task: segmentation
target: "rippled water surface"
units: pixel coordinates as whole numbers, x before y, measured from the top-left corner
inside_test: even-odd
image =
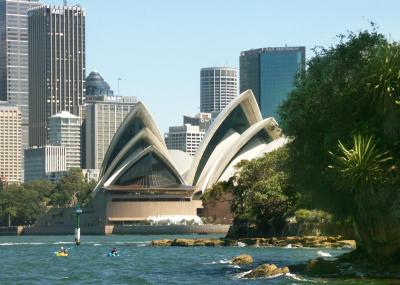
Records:
[[[84,236],[79,247],[74,245],[72,236],[14,236],[12,237],[0,237],[0,284],[152,284],[375,284],[390,284],[390,281],[381,280],[351,279],[312,279],[305,276],[291,275],[278,277],[270,279],[246,280],[239,278],[240,274],[262,263],[273,263],[282,266],[299,263],[318,256],[318,249],[298,249],[239,247],[149,247],[149,242],[154,239],[175,238],[175,236]],[[231,266],[227,261],[232,257],[246,252],[254,257],[255,263],[250,267]],[[70,255],[66,257],[56,257],[54,253],[62,245],[70,249]],[[106,254],[113,247],[118,247],[121,256],[107,258]],[[342,254],[345,250],[323,250],[334,256]],[[178,236],[186,238],[199,236]]]

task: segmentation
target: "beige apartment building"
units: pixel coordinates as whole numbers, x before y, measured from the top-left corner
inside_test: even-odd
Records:
[[[18,107],[4,103],[0,105],[0,178],[3,183],[20,183],[22,178],[22,142],[21,119],[21,113],[18,108]]]
[[[105,155],[112,139],[114,135],[129,112],[134,108],[137,103],[136,97],[132,96],[104,96],[103,101],[93,101],[86,106],[86,122],[85,120],[86,143],[85,160],[87,169],[100,169]]]

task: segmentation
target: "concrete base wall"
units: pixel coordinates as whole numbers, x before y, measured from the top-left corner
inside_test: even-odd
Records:
[[[145,225],[141,226],[115,226],[110,225],[102,227],[81,227],[81,235],[103,235],[120,234],[143,235],[179,234],[221,234],[225,235],[229,229],[229,225],[185,225],[157,226],[149,226]],[[74,228],[70,226],[61,226],[39,227],[34,226],[30,227],[24,227],[20,227],[0,228],[0,235],[6,235],[10,236],[22,234],[25,235],[74,235]]]
[[[22,233],[25,235],[74,235],[74,227],[68,226],[58,226],[40,227],[32,226],[34,227],[25,228],[24,232]],[[81,230],[81,235],[104,235],[105,233],[105,228],[103,227],[82,227]]]
[[[134,220],[139,221],[144,220],[152,216],[167,216],[171,215],[190,216],[197,216],[197,208],[202,204],[198,205],[200,201],[189,201],[175,202],[167,201],[163,202],[159,201],[146,201],[124,202],[113,202],[109,201],[107,204],[107,210],[106,214],[108,222],[123,221],[130,221]]]

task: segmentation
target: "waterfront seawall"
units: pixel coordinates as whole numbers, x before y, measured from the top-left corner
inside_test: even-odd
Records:
[[[81,227],[81,235],[109,235],[113,234],[118,235],[118,234],[125,235],[148,235],[171,234],[219,234],[226,235],[229,229],[229,225],[217,225],[210,224],[206,225],[157,225],[151,226],[147,225],[129,226],[121,226],[123,225],[113,226]],[[60,226],[38,227],[33,226],[29,227],[20,226],[16,227],[0,227],[0,235],[7,235],[11,236],[16,235],[74,235],[74,228],[70,226]]]

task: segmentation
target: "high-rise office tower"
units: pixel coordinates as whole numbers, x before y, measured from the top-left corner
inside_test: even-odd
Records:
[[[92,169],[100,169],[105,155],[111,141],[114,135],[128,113],[133,109],[137,102],[136,96],[97,96],[100,101],[93,101],[86,105],[86,117],[84,126],[86,134],[85,145],[85,168]]]
[[[237,71],[235,68],[223,67],[211,67],[209,68],[202,68],[200,72],[200,112],[205,112],[209,113],[222,110],[236,97],[238,92],[237,81]]]
[[[298,71],[305,68],[305,46],[300,47],[286,47],[264,48],[246,51],[242,52],[240,56],[240,92],[244,92],[248,89],[252,90],[258,102],[263,117],[276,117],[277,109],[281,102],[285,99],[289,92],[293,89],[296,75]]]
[[[48,125],[48,121],[50,117],[65,110],[78,116],[84,102],[85,86],[85,11],[79,6],[68,7],[40,6],[29,11],[29,116],[29,146],[41,146],[46,144]]]
[[[4,103],[0,103],[0,179],[2,183],[17,183],[21,182],[22,176],[22,145],[21,122],[21,113],[18,107]]]
[[[6,101],[19,107],[22,115],[22,143],[24,148],[28,146],[29,115],[28,100],[28,10],[41,4],[36,0],[0,0],[0,101]]]
[[[50,145],[61,146],[65,147],[66,165],[67,170],[74,168],[80,168],[81,164],[81,125],[80,118],[66,111],[63,111],[49,118],[49,135],[48,144]]]

